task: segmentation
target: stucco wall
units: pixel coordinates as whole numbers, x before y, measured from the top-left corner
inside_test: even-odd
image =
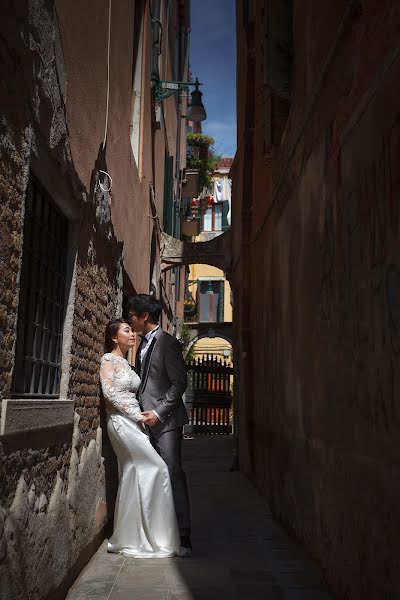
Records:
[[[398,598],[400,589],[397,560],[400,523],[397,507],[400,500],[400,486],[397,478],[399,447],[399,309],[400,271],[398,194],[399,123],[398,86],[400,67],[398,39],[400,12],[391,2],[363,2],[355,11],[348,12],[343,26],[348,2],[294,2],[294,73],[292,109],[281,145],[268,155],[263,155],[262,91],[262,2],[258,2],[254,39],[255,80],[253,89],[239,88],[239,140],[244,133],[248,111],[255,106],[254,159],[240,145],[234,167],[233,228],[241,229],[235,238],[233,275],[236,363],[240,363],[240,386],[235,389],[239,418],[240,466],[269,499],[273,510],[322,566],[335,598]],[[238,53],[238,71],[249,83],[245,52]],[[238,49],[246,45],[238,2]],[[250,188],[244,184],[247,172],[254,172]]]
[[[212,338],[205,337],[207,338],[200,338],[193,346],[192,354],[196,357],[200,357],[211,354],[224,361],[230,366],[232,366],[232,347],[230,343],[223,338],[218,337]]]
[[[93,183],[93,193],[80,178],[71,157],[64,103],[66,84],[62,46],[56,14],[51,3],[40,0],[31,0],[22,4],[8,3],[2,7],[3,37],[1,60],[6,69],[1,84],[2,109],[0,143],[2,212],[0,316],[2,337],[0,378],[2,398],[9,398],[14,364],[16,327],[19,293],[19,275],[22,257],[24,198],[30,169],[38,176],[71,220],[69,261],[71,269],[70,310],[64,332],[65,355],[62,387],[66,397],[75,401],[75,412],[70,425],[14,436],[3,436],[0,446],[0,579],[1,595],[10,599],[64,597],[70,580],[99,542],[107,517],[107,497],[115,484],[115,467],[108,451],[104,450],[100,422],[98,379],[98,361],[101,356],[104,324],[121,310],[122,248],[115,238],[110,218],[110,197],[96,186],[95,153],[89,178]],[[106,492],[106,476],[111,482]]]
[[[210,277],[217,277],[224,278],[225,276],[222,270],[210,265],[192,264],[189,268],[189,273],[188,278],[191,280],[198,280],[199,277],[203,278]],[[225,278],[224,287],[224,321],[228,322],[232,321],[231,289],[229,282]],[[197,296],[197,283],[193,283],[190,287],[190,292],[195,300]]]

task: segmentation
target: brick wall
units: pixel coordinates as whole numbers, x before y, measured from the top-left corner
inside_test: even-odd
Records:
[[[82,442],[88,443],[92,439],[96,439],[96,431],[100,424],[99,373],[99,361],[103,353],[104,335],[105,326],[115,315],[120,313],[121,298],[119,296],[119,281],[117,269],[118,265],[113,266],[111,274],[106,266],[97,264],[95,256],[90,259],[78,260],[75,311],[73,323],[69,391],[68,396],[75,399],[76,412],[80,415],[80,429],[82,436]]]
[[[0,204],[0,269],[1,275],[0,292],[0,398],[7,397],[10,392],[13,361],[15,352],[15,332],[18,301],[18,278],[22,249],[23,206],[21,202],[21,198],[25,191],[25,178],[21,176],[21,168],[26,167],[26,158],[22,155],[21,148],[13,148],[14,161],[9,158],[9,146],[14,141],[8,134],[4,123],[0,125],[1,135],[0,174],[0,193],[2,200]]]

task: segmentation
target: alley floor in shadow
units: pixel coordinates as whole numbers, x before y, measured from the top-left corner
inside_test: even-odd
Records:
[[[320,575],[305,557],[303,552],[274,520],[264,500],[239,472],[230,470],[233,460],[233,438],[229,436],[204,436],[185,440],[184,447],[184,462],[190,489],[194,553],[192,558],[148,560],[126,559],[118,555],[106,554],[106,540],[70,589],[67,600],[227,600],[329,600]]]

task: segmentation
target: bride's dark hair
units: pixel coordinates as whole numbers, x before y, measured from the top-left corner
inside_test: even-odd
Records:
[[[126,324],[130,326],[130,323],[125,319],[119,318],[111,321],[107,324],[105,331],[104,352],[109,353],[114,349],[115,345],[113,338],[116,337],[119,328],[122,324]]]

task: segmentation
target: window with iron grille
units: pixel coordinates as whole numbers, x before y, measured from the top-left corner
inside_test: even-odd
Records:
[[[32,175],[27,188],[25,211],[23,256],[22,263],[17,334],[16,357],[13,387],[13,397],[58,397],[60,385],[62,337],[64,315],[68,222],[46,191]]]

